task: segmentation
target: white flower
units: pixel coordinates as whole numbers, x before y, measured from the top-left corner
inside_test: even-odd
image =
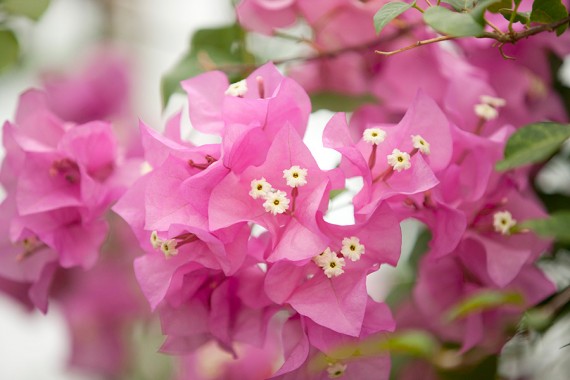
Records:
[[[478,104],[474,106],[474,111],[476,115],[483,119],[487,121],[495,119],[498,117],[498,111],[492,106],[488,104],[482,103],[484,104]]]
[[[289,169],[283,170],[283,178],[285,178],[288,186],[293,187],[298,187],[303,186],[308,183],[306,179],[307,175],[307,169],[299,167],[298,165],[294,165]]]
[[[150,241],[154,249],[159,249],[161,246],[163,242],[158,236],[158,235],[157,231],[152,231],[150,238]]]
[[[385,140],[386,135],[385,131],[379,128],[367,128],[363,133],[363,140],[368,143],[375,145],[377,145]]]
[[[225,92],[226,95],[228,95],[236,97],[241,97],[245,95],[247,93],[248,89],[246,80],[241,80],[241,81],[231,84]]]
[[[417,149],[422,153],[428,155],[431,153],[430,149],[430,145],[422,136],[418,135],[411,135],[412,139],[413,147]]]
[[[271,184],[266,181],[264,177],[260,178],[262,179],[255,179],[251,181],[251,189],[249,193],[249,194],[253,199],[264,198],[265,198],[268,192],[270,192],[271,188]]]
[[[394,149],[391,154],[387,156],[387,161],[389,165],[393,167],[394,170],[400,171],[409,169],[411,167],[410,156],[407,152],[402,152],[398,149]]]
[[[365,253],[365,245],[361,244],[359,238],[353,236],[349,238],[347,237],[342,240],[342,247],[341,252],[343,256],[353,261],[358,261],[361,255]]]
[[[322,268],[331,260],[333,255],[336,256],[336,253],[332,252],[328,246],[325,250],[318,255],[314,257],[313,256],[313,261],[319,266]]]
[[[285,212],[288,209],[290,201],[287,197],[285,192],[279,190],[267,193],[263,205],[266,211],[270,212],[274,215],[281,214]]]
[[[329,378],[338,378],[344,375],[345,372],[347,368],[347,365],[340,362],[337,362],[333,364],[329,364],[327,371]]]
[[[334,251],[330,256],[328,256],[326,261],[322,267],[325,275],[329,278],[335,277],[339,276],[344,273],[343,267],[346,265],[344,258],[339,258]]]
[[[177,241],[174,239],[168,239],[164,241],[163,241],[160,247],[161,250],[167,259],[168,258],[174,256],[178,254],[178,250],[176,249]]]
[[[504,235],[509,235],[511,228],[515,226],[517,222],[512,216],[512,214],[508,211],[501,211],[495,213],[493,217],[493,224],[495,231],[500,233]]]
[[[480,95],[480,100],[482,104],[487,104],[495,108],[504,107],[506,104],[506,100],[502,98],[490,96],[488,95]]]

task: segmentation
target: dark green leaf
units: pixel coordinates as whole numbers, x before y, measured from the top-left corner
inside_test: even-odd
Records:
[[[484,16],[485,11],[494,6],[495,6],[501,2],[501,0],[482,0],[478,2],[477,2],[476,6],[470,11],[470,15],[480,24],[483,26],[485,25],[485,22],[483,18]]]
[[[510,9],[512,6],[512,0],[499,0],[493,4],[492,4],[486,9],[490,12],[495,13],[499,13],[501,9]]]
[[[560,211],[550,215],[550,217],[546,219],[534,219],[521,222],[519,228],[527,228],[532,230],[541,236],[554,238],[559,241],[567,243],[570,242],[570,211]]]
[[[548,58],[550,69],[551,76],[552,86],[559,96],[563,102],[567,117],[570,118],[570,87],[566,86],[561,80],[559,73],[562,66],[564,62],[563,57],[560,57],[553,52],[549,52]]]
[[[244,32],[238,25],[232,25],[211,29],[202,29],[196,32],[192,38],[189,51],[186,54],[172,69],[163,76],[161,86],[163,104],[166,104],[171,95],[177,91],[181,91],[180,82],[181,81],[209,70],[214,69],[228,65],[238,65],[236,70],[227,71],[231,81],[234,81],[242,78],[248,74],[245,68],[240,68],[238,64],[245,63],[253,63],[253,58],[249,52],[245,49]]]
[[[520,23],[524,25],[529,25],[530,21],[530,12],[516,12],[514,19],[515,24],[516,22]],[[499,13],[504,16],[506,20],[510,21],[513,11],[510,9],[500,9]]]
[[[15,15],[22,16],[35,20],[39,19],[44,12],[50,4],[50,0],[2,0],[0,3],[0,7],[4,9],[8,13]]]
[[[351,112],[363,105],[368,104],[374,104],[379,102],[372,94],[356,95],[348,95],[343,93],[327,92],[318,92],[310,95],[313,111],[324,109],[330,110],[334,112]]]
[[[470,361],[454,368],[438,368],[437,371],[439,380],[471,380],[494,379],[500,379],[497,376],[498,361],[499,363],[498,355],[490,355],[481,360],[474,363]]]
[[[550,24],[568,17],[568,12],[566,8],[560,0],[534,0],[530,17],[530,21],[545,24]],[[556,29],[557,35],[561,35],[568,27],[568,23],[565,23]]]
[[[477,293],[461,301],[455,305],[446,313],[445,317],[447,321],[453,321],[460,318],[464,318],[472,314],[478,313],[505,305],[521,305],[525,302],[523,296],[517,292],[507,292],[486,290]]]
[[[411,4],[406,3],[397,1],[398,2],[390,2],[384,5],[374,16],[374,23],[376,31],[379,34],[386,25],[394,19],[412,7],[413,3]]]
[[[19,56],[20,51],[18,41],[14,33],[10,30],[0,30],[0,72],[2,72],[14,65],[17,61]]]
[[[544,123],[537,123],[528,125],[516,131],[509,139],[505,148],[504,159],[496,164],[496,170],[503,171],[525,165],[544,161],[554,154],[560,147],[564,141],[570,137],[570,124]]]
[[[443,34],[456,37],[473,36],[480,36],[484,30],[483,26],[476,21],[470,14],[454,12],[446,8],[439,6],[433,6],[426,10],[423,15],[424,21],[435,30]]]

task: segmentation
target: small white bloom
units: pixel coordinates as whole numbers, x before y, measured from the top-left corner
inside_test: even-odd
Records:
[[[270,212],[274,215],[281,214],[285,212],[288,209],[290,201],[287,197],[285,192],[279,190],[267,193],[263,205],[266,211]]]
[[[176,249],[177,241],[174,239],[170,239],[163,241],[160,247],[161,250],[166,257],[167,258],[174,256],[178,254],[178,250]]]
[[[322,267],[325,275],[329,278],[335,277],[339,276],[344,273],[343,267],[346,265],[344,258],[339,258],[334,251],[328,258]]]
[[[487,121],[495,119],[498,117],[498,111],[492,106],[488,104],[478,104],[474,106],[474,111],[476,115],[483,119]]]
[[[398,149],[394,149],[391,154],[387,156],[387,161],[389,165],[393,167],[394,170],[400,171],[409,169],[411,167],[410,156],[407,152],[402,152]]]
[[[363,140],[368,143],[375,145],[377,145],[384,141],[386,137],[386,132],[383,130],[379,128],[367,128],[363,133]]]
[[[294,165],[289,169],[283,170],[283,178],[285,178],[288,186],[293,187],[298,187],[303,186],[308,183],[306,179],[307,175],[307,169],[299,167],[298,165]]]
[[[508,211],[501,211],[495,213],[493,217],[493,224],[495,231],[500,233],[506,235],[510,234],[510,229],[516,225],[517,221],[513,218],[511,213]]]
[[[226,95],[228,95],[236,97],[241,97],[245,95],[247,93],[248,89],[246,80],[241,80],[241,81],[231,84],[225,92]]]
[[[352,236],[351,238],[347,237],[342,240],[342,247],[341,252],[343,256],[353,261],[358,261],[361,255],[365,253],[365,245],[361,244],[359,238]]]
[[[152,231],[150,238],[150,241],[154,249],[160,249],[163,242],[162,239],[159,238],[158,235],[157,231]]]
[[[323,268],[327,265],[327,263],[331,260],[333,255],[336,256],[336,253],[332,252],[328,246],[325,250],[318,255],[314,257],[313,256],[313,261],[319,266]]]
[[[344,375],[345,372],[347,368],[347,365],[340,362],[337,362],[333,364],[329,364],[327,371],[329,378],[338,378]]]
[[[412,135],[411,137],[412,139],[413,147],[417,149],[422,153],[428,155],[431,153],[430,149],[430,145],[422,136],[418,135]]]
[[[266,181],[264,177],[260,178],[262,179],[255,179],[251,181],[251,189],[249,193],[249,194],[253,199],[264,198],[266,197],[267,193],[271,191],[271,184]]]
[[[480,95],[480,100],[482,104],[487,104],[495,108],[504,107],[506,104],[506,100],[502,98],[490,96],[488,95]]]

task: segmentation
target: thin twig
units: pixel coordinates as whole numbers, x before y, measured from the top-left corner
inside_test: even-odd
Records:
[[[536,26],[520,32],[504,33],[500,31],[490,32],[485,32],[475,38],[484,38],[496,40],[499,44],[498,47],[501,54],[505,59],[515,59],[505,54],[502,49],[505,44],[514,44],[518,41],[543,32],[551,32],[563,25],[570,22],[570,17],[566,17],[566,18],[550,24]],[[387,52],[383,51],[374,51],[378,54],[386,56],[390,56],[396,54],[416,48],[421,46],[444,41],[462,38],[464,37],[459,37],[444,35],[444,36],[418,41],[413,44],[397,50]]]
[[[458,37],[450,36],[443,36],[419,41],[411,45],[392,51],[387,52],[381,51],[376,50],[375,52],[380,55],[389,56],[413,49],[421,46],[444,41],[456,39]]]

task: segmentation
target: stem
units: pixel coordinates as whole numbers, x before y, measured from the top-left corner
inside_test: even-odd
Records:
[[[413,44],[397,50],[387,52],[381,51],[376,50],[375,53],[386,56],[390,56],[425,45],[436,43],[448,40],[452,40],[458,38],[453,36],[442,36],[440,37],[418,41]]]
[[[515,20],[516,16],[520,3],[515,1],[515,6],[511,14],[508,26],[508,29],[511,34],[514,34],[514,31],[512,26]]]
[[[376,159],[377,146],[375,143],[372,147],[372,149],[371,153],[369,157],[368,164],[370,170],[372,170],[375,165]]]
[[[485,23],[487,24],[498,33],[501,34],[503,34],[503,32],[494,24],[490,21],[485,18],[484,19]]]
[[[412,8],[416,9],[423,14],[424,12],[425,11],[421,8],[415,3],[412,6]]]
[[[506,59],[513,59],[513,58],[505,55],[502,49],[505,44],[514,44],[518,41],[543,32],[551,32],[563,25],[570,22],[570,16],[553,23],[535,26],[520,32],[503,33],[498,30],[491,32],[483,32],[480,36],[476,36],[476,38],[482,38],[493,39],[500,43],[498,46],[502,56]],[[378,54],[388,56],[396,54],[416,48],[421,46],[444,41],[462,38],[464,38],[446,35],[440,37],[417,41],[416,43],[397,50],[387,52],[381,51],[374,51]],[[491,26],[494,30],[496,27]]]

